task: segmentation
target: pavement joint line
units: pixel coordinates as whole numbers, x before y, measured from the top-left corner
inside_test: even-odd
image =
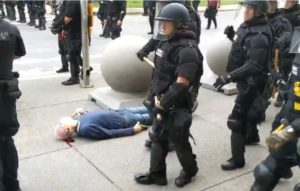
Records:
[[[215,124],[215,123],[210,121],[199,115],[198,114],[198,118],[201,119],[206,122],[209,123],[209,124],[214,126],[220,129],[224,129],[224,127],[222,127],[217,124]],[[204,115],[209,115],[207,114],[206,114]]]
[[[35,158],[49,154],[62,151],[67,150],[72,148],[70,147],[65,147],[67,148],[63,148],[56,150],[43,153],[41,153],[34,155],[24,157],[19,159],[19,161],[27,160],[30,159]]]
[[[53,107],[61,105],[69,104],[88,100],[90,99],[80,99],[82,100],[77,100],[66,102],[53,104],[41,106],[33,107],[28,108],[24,109],[17,110],[17,112],[22,112],[26,111],[39,109],[44,108]]]
[[[201,191],[205,191],[210,189],[221,185],[225,183],[236,179],[249,174],[254,172],[252,171],[254,170],[250,170],[250,171],[245,172],[239,175],[225,180],[220,182],[213,185],[200,190]]]
[[[72,148],[81,156],[91,165],[106,179],[119,190],[122,191],[124,190],[120,187],[111,179],[99,168],[87,157],[82,153],[74,146]]]

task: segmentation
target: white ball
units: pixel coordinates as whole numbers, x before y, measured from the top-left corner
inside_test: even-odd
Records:
[[[101,69],[104,79],[109,86],[113,89],[117,91],[128,93],[143,92],[147,90],[150,84],[151,80],[152,68],[147,64],[141,61],[137,58],[136,53],[149,41],[146,39],[141,37],[135,36],[122,36],[108,44],[104,51],[102,55],[101,62]],[[151,59],[151,55],[149,58]],[[152,59],[153,61],[153,54]]]

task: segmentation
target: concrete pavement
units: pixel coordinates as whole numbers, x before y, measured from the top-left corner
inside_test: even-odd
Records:
[[[65,143],[56,140],[53,133],[53,127],[60,117],[69,115],[78,107],[84,107],[90,110],[99,109],[94,103],[87,100],[88,93],[94,89],[83,89],[77,86],[67,87],[60,86],[60,82],[66,79],[69,74],[56,75],[54,71],[61,65],[57,53],[56,36],[51,35],[49,31],[41,31],[18,24],[25,41],[28,55],[16,62],[15,69],[21,72],[20,85],[24,96],[18,101],[18,115],[21,125],[20,131],[15,139],[19,151],[20,159],[19,175],[22,189],[26,191],[107,191],[121,190],[128,191],[150,190],[225,191],[248,191],[253,181],[252,171],[257,164],[265,158],[268,153],[264,141],[270,130],[272,121],[278,110],[271,105],[267,113],[267,120],[260,126],[261,144],[254,146],[249,146],[246,153],[247,163],[245,168],[232,172],[225,172],[220,169],[220,164],[230,157],[230,132],[226,126],[226,120],[233,106],[235,96],[228,96],[205,89],[201,89],[198,97],[199,107],[194,116],[194,121],[191,129],[197,145],[193,145],[193,149],[196,154],[199,167],[199,172],[191,184],[181,189],[175,188],[174,181],[180,170],[180,167],[174,152],[169,154],[167,158],[169,183],[167,187],[137,185],[133,180],[134,173],[147,171],[149,167],[149,151],[143,145],[147,136],[146,132],[130,137],[101,141],[94,141],[83,139],[78,139],[70,146]],[[98,34],[101,32],[100,25],[97,20],[92,38],[91,55],[91,64],[95,68],[91,80],[96,88],[107,86],[101,75],[99,59],[104,48],[110,40],[98,38]],[[147,17],[137,16],[127,16],[124,25],[123,34],[132,34],[147,37],[146,33],[148,29]],[[219,30],[203,31],[201,47],[205,53],[206,44],[218,33],[222,32],[224,27],[232,22],[234,12],[224,12],[219,15]],[[297,183],[300,177],[298,168],[294,168],[295,176],[291,180],[281,181],[275,190],[280,191],[292,190],[293,186]],[[51,17],[46,18],[50,21]]]

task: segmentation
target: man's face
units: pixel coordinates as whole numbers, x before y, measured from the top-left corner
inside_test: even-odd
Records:
[[[161,21],[161,30],[165,36],[169,37],[170,36],[173,34],[175,27],[173,22],[171,21]]]
[[[268,1],[267,3],[268,13],[275,13],[277,9],[278,4],[277,3],[276,1]]]
[[[296,1],[294,0],[286,0],[285,5],[285,9],[289,9],[295,6],[296,5]]]
[[[244,17],[244,21],[247,21],[245,22],[250,21],[254,18],[255,13],[254,8],[251,6],[247,5],[245,6]]]

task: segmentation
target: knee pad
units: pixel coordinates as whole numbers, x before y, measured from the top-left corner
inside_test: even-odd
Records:
[[[253,186],[251,187],[251,191],[267,191],[272,190],[275,185],[272,185],[275,179],[275,177],[272,171],[268,168],[264,162],[262,163],[261,163],[255,168],[254,172],[255,182]]]
[[[237,132],[243,132],[243,128],[244,124],[241,119],[228,118],[227,125],[230,130]]]
[[[158,140],[159,136],[158,133],[156,133],[153,129],[153,127],[149,128],[148,132],[149,138],[153,141],[154,140]]]
[[[167,123],[167,128],[169,132],[171,141],[175,143],[179,143],[186,142],[188,141],[189,133],[189,127],[191,126],[192,120],[191,114],[183,110],[174,110],[173,113],[172,113],[168,116],[169,120]]]

